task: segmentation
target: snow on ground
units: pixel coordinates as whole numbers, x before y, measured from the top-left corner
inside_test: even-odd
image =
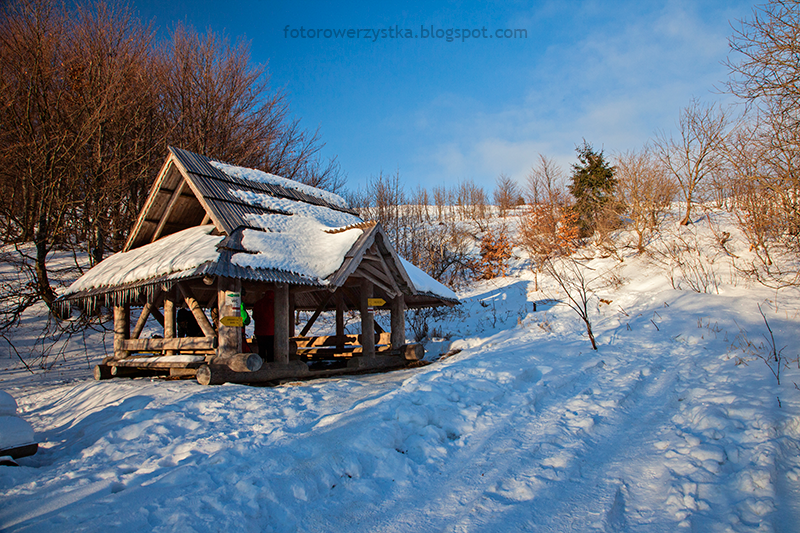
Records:
[[[428,358],[453,348],[463,351],[423,367],[388,373],[257,387],[237,385],[202,387],[195,382],[141,379],[94,382],[86,360],[60,364],[60,377],[29,376],[10,359],[1,361],[0,387],[16,397],[20,414],[33,424],[41,445],[37,455],[19,460],[20,468],[0,468],[0,530],[7,531],[512,531],[800,531],[800,382],[796,340],[800,331],[800,300],[796,289],[773,290],[727,273],[707,293],[673,289],[686,280],[647,259],[624,253],[624,263],[598,257],[587,263],[600,275],[619,263],[614,282],[599,286],[590,312],[600,350],[592,351],[582,324],[542,275],[543,291],[534,291],[533,274],[517,263],[508,277],[474,284],[459,294],[464,304],[432,325],[445,336],[430,342]],[[752,341],[767,332],[757,305],[761,305],[789,364],[779,385],[764,362],[751,359],[742,363],[736,345],[744,329]]]

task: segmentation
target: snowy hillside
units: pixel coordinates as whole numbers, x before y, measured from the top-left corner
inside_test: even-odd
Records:
[[[290,383],[274,387],[200,386],[196,382],[141,379],[96,382],[91,379],[92,362],[105,355],[102,332],[90,334],[91,354],[78,345],[65,347],[66,358],[51,358],[49,373],[27,373],[13,353],[0,352],[0,388],[15,396],[20,414],[33,425],[40,445],[38,454],[19,460],[20,468],[0,467],[0,531],[371,531],[394,532],[449,531],[800,531],[800,300],[797,288],[772,289],[742,276],[732,266],[730,253],[744,259],[749,250],[722,216],[710,229],[706,217],[687,229],[671,224],[654,248],[680,237],[702,245],[694,268],[672,265],[662,256],[639,256],[627,249],[604,259],[592,248],[578,252],[594,275],[590,317],[599,349],[592,351],[583,324],[548,278],[539,274],[540,292],[520,251],[508,277],[478,282],[458,294],[464,305],[428,324],[438,337],[429,341],[427,359],[450,353],[426,366],[389,373]],[[746,339],[760,344],[768,333],[760,306],[788,365],[782,369],[780,386],[767,364],[742,348]],[[715,248],[711,228],[732,234],[726,251]],[[37,316],[30,314],[18,336],[35,335]]]

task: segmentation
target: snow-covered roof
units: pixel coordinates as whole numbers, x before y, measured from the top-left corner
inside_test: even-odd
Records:
[[[421,293],[425,293],[431,295],[454,301],[458,301],[457,295],[450,289],[405,259],[400,257],[403,265],[417,291]]]
[[[334,193],[313,187],[269,173],[259,170],[236,166],[217,161],[211,160],[208,162],[214,167],[231,176],[243,179],[248,181],[276,185],[288,189],[299,191],[310,196],[318,198],[330,204],[346,209],[350,208],[344,199]]]
[[[125,252],[119,252],[107,258],[86,273],[73,283],[62,296],[66,297],[70,295],[98,288],[120,286],[177,273],[195,270],[198,266],[218,260],[220,253],[217,246],[225,236],[210,234],[215,229],[213,225],[204,225],[187,229],[161,239],[148,245]]]
[[[395,254],[379,226],[365,222],[337,195],[260,171],[226,164],[183,150],[171,148],[169,156],[132,231],[125,250],[104,260],[71,285],[60,297],[66,299],[131,290],[136,287],[210,275],[216,275],[266,282],[285,282],[323,287],[339,287],[356,271],[367,253],[384,265],[378,274],[388,292],[424,295],[413,304],[421,306],[439,305],[435,299],[440,298],[450,303],[459,301],[453,292]]]

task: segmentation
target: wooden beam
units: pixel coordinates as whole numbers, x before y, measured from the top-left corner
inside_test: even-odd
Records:
[[[366,357],[375,357],[374,321],[374,317],[368,304],[368,300],[373,296],[373,285],[370,280],[364,279],[361,284],[359,312],[360,311],[362,335],[363,339],[363,355]]]
[[[153,309],[157,309],[163,296],[161,289],[157,288],[152,302],[148,302],[144,305],[141,313],[134,328],[134,330],[131,334],[131,338],[138,339],[146,324],[148,318],[151,314]],[[162,318],[162,326],[163,324],[163,316]]]
[[[234,279],[220,276],[218,279],[218,312],[220,319],[218,331],[219,344],[217,354],[220,357],[227,357],[231,355],[242,351],[241,346],[242,338],[241,327],[224,325],[221,321],[223,317],[241,317],[240,308],[233,295],[238,294],[241,299],[241,281]]]
[[[174,159],[176,166],[180,169],[185,181],[206,213],[206,215],[214,225],[217,230],[221,233],[225,233],[226,229],[223,225],[221,221],[214,216],[211,207],[201,192],[189,178],[188,172],[177,158]]]
[[[174,156],[171,152],[162,166],[150,191],[147,199],[141,211],[133,228],[129,234],[128,239],[122,250],[124,252],[129,251],[138,238],[147,217],[157,198],[162,185],[175,166],[172,162],[176,160]]]
[[[328,295],[317,308],[309,320],[301,331],[299,336],[303,337],[306,335],[322,312],[324,311],[332,296],[334,295],[329,293]],[[293,337],[295,335],[290,335]]]
[[[174,207],[181,195],[185,187],[186,182],[185,179],[181,179],[179,184],[173,192],[158,225],[155,230],[150,242],[155,242],[160,236]]]
[[[112,369],[117,368],[126,368],[159,369],[199,367],[205,364],[205,360],[200,360],[191,362],[183,361],[160,361],[156,360],[140,361],[136,359],[158,359],[156,358],[129,358],[122,361],[112,362],[111,365],[113,375],[120,375]]]
[[[366,280],[379,287],[389,294],[394,295],[392,289],[390,288],[374,276],[365,271],[361,269],[357,269],[351,277],[357,277],[362,279],[362,281]]]
[[[296,309],[295,302],[295,298],[293,293],[290,289],[289,294],[289,313],[288,336],[291,337],[295,336],[295,314],[296,316],[295,309]]]
[[[190,287],[182,283],[178,283],[177,286],[183,297],[185,302],[195,318],[205,337],[217,335],[205,314],[195,298]]]
[[[160,324],[162,328],[165,326],[165,318],[161,311],[158,309],[159,308],[155,306],[150,309],[150,315]]]
[[[164,339],[171,339],[176,337],[176,313],[175,309],[176,295],[176,291],[174,287],[165,292],[164,303],[164,317],[163,321],[164,329]],[[166,355],[174,355],[174,350],[167,350]]]
[[[124,349],[124,342],[129,339],[130,333],[130,306],[126,304],[123,306],[114,306],[114,359],[120,360],[129,356],[129,352]]]
[[[405,345],[405,328],[406,324],[405,319],[405,300],[403,294],[400,294],[391,301],[391,325],[390,329],[391,335],[391,344],[393,348],[398,348],[401,346]]]
[[[383,287],[391,298],[400,292],[394,281],[391,277],[391,275],[376,268],[371,265],[362,262],[359,268],[383,283]]]
[[[336,347],[343,348],[345,343],[344,338],[344,314],[345,308],[343,292],[340,290],[335,293],[336,297],[336,339],[337,337]]]
[[[290,318],[289,311],[289,288],[287,283],[277,283],[275,288],[274,311],[274,341],[275,363],[280,364],[288,364],[289,360],[289,322]]]
[[[123,348],[130,352],[155,352],[165,350],[170,350],[174,351],[183,350],[199,350],[206,351],[215,349],[217,344],[216,337],[181,337],[183,338],[158,339],[131,339],[123,342]]]
[[[382,254],[378,252],[377,256],[391,284],[395,291],[395,295],[402,294],[402,290],[398,286],[390,269]]]

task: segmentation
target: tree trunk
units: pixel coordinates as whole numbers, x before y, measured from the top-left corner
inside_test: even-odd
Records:
[[[587,332],[591,342],[593,350],[597,350],[598,349],[596,343],[595,338],[593,334],[591,326],[589,322],[590,321],[585,320],[586,326],[587,328]]]

